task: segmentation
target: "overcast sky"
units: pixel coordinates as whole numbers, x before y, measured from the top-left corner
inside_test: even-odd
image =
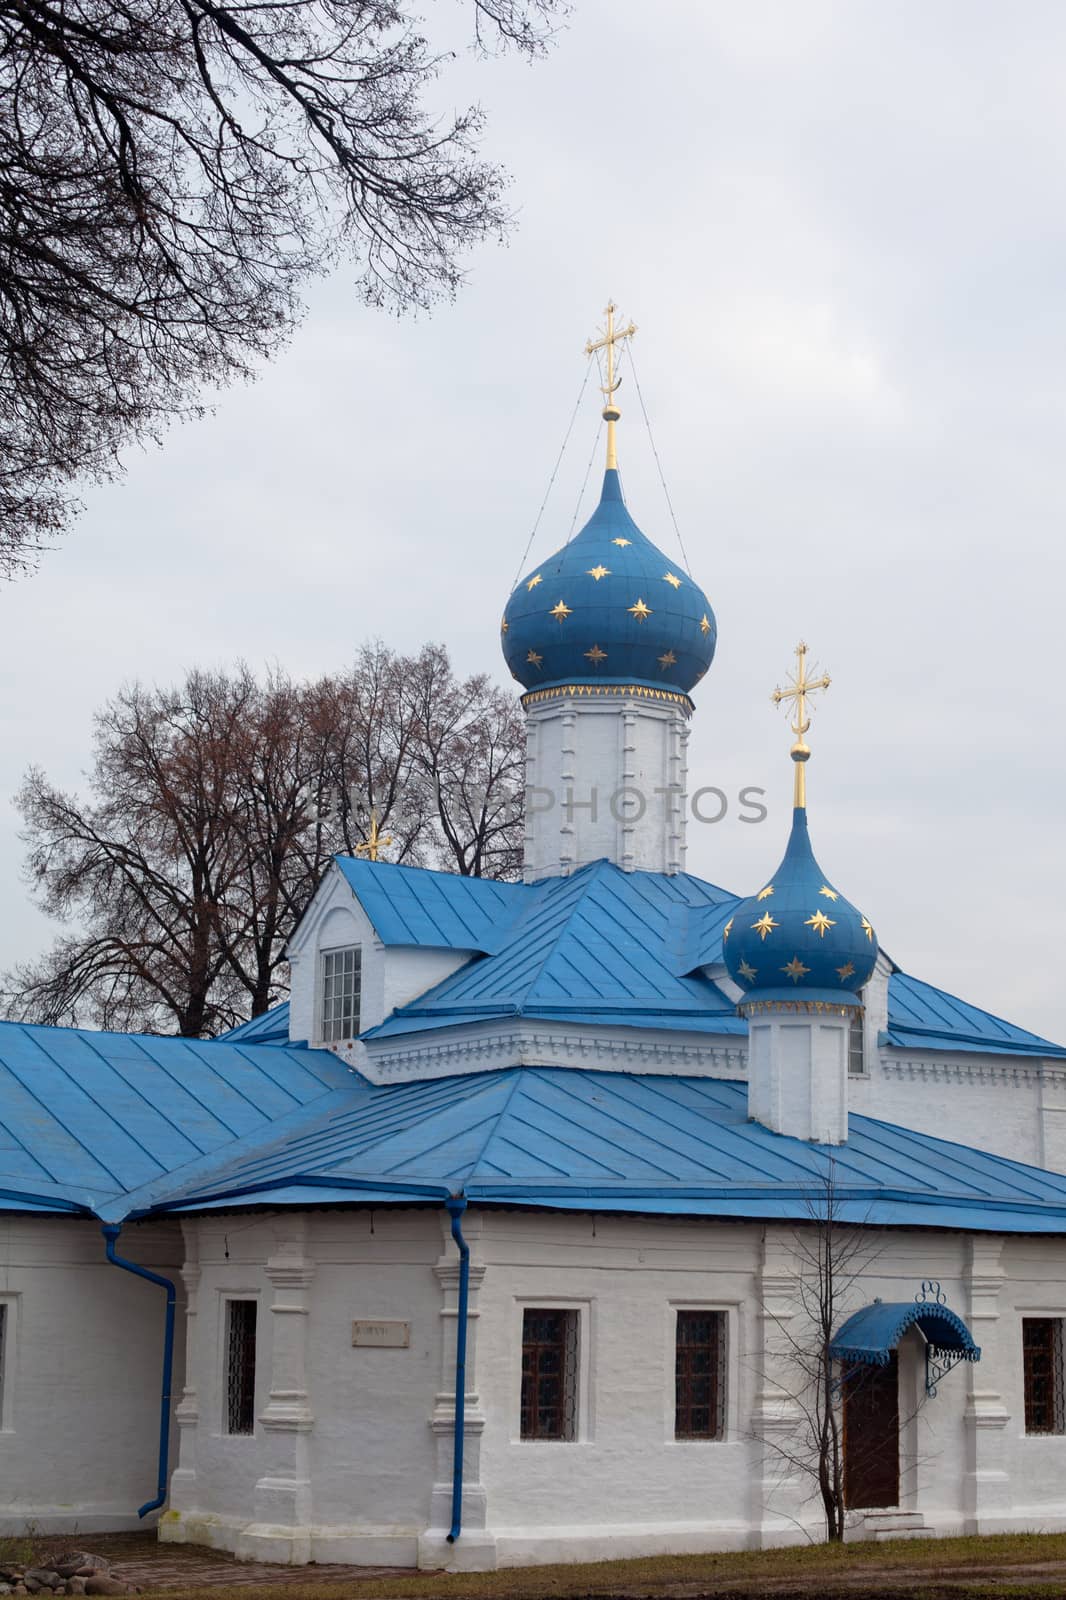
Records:
[[[45,948],[52,930],[29,903],[11,797],[30,762],[71,788],[85,781],[94,710],[128,678],[168,683],[193,666],[276,662],[300,676],[343,667],[356,645],[376,634],[401,650],[441,639],[463,671],[486,669],[506,683],[497,627],[584,373],[583,348],[610,294],[638,324],[637,367],[693,572],[711,596],[721,631],[716,662],[698,690],[692,782],[768,789],[767,822],[691,827],[689,869],[749,893],[780,860],[792,791],[786,726],[768,700],[802,635],[835,680],[814,721],[809,787],[813,841],[824,869],[871,917],[884,946],[901,967],[1050,1037],[1066,1040],[1063,696],[1066,484],[1066,8],[1060,3],[903,0],[580,0],[545,63],[458,61],[441,91],[487,109],[486,151],[509,166],[518,225],[508,247],[478,250],[457,303],[412,322],[361,308],[348,271],[312,288],[302,329],[255,385],[227,393],[212,418],[172,431],[162,451],[130,452],[126,481],[88,491],[86,515],[33,579],[1,589],[5,737],[0,755],[0,967]],[[621,465],[631,512],[667,552],[677,547],[632,386],[622,389]],[[530,560],[559,546],[570,527],[599,421],[591,385]]]

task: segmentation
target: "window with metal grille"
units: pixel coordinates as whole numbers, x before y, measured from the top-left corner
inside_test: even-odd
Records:
[[[226,1302],[226,1323],[225,1420],[227,1433],[249,1435],[254,1431],[257,1302],[249,1299],[231,1299]]]
[[[1066,1431],[1063,1389],[1063,1318],[1023,1318],[1023,1351],[1025,1428],[1027,1434],[1060,1434]]]
[[[864,1020],[860,1011],[853,1015],[850,1025],[848,1039],[848,1071],[850,1075],[860,1075],[865,1073]]]
[[[520,1433],[523,1439],[572,1441],[576,1438],[579,1314],[576,1309],[563,1310],[526,1308],[523,1319],[521,1413]]]
[[[326,1043],[356,1038],[360,1029],[361,950],[358,946],[323,953],[322,960],[321,1041]]]
[[[726,1313],[718,1311],[678,1310],[677,1317],[675,1374],[675,1438],[680,1439],[723,1439],[725,1434],[726,1342]]]

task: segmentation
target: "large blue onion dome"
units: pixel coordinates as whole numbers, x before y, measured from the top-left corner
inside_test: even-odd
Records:
[[[520,580],[508,602],[502,624],[502,648],[510,672],[527,691],[564,686],[626,685],[686,696],[706,672],[714,657],[717,633],[713,610],[703,590],[641,532],[625,507],[617,467],[607,467],[600,502],[590,519],[574,539]]]
[[[745,994],[740,1009],[754,1009],[758,1002],[774,1005],[802,1002],[855,1008],[860,1005],[859,992],[871,976],[879,950],[870,921],[836,889],[819,867],[811,847],[805,806],[796,806],[787,850],[778,870],[758,892],[739,903],[725,931],[722,956],[729,974]]]

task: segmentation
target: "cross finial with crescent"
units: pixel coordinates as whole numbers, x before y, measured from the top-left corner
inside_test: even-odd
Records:
[[[786,702],[792,702],[794,714],[789,724],[795,737],[790,753],[796,765],[794,805],[798,808],[805,807],[804,763],[809,759],[810,751],[804,737],[810,726],[808,695],[829,688],[831,680],[827,672],[816,678],[809,676],[807,659],[809,646],[801,640],[795,651],[797,662],[795,671],[789,674],[787,688],[776,687],[771,697],[773,703],[778,706]]]
[[[615,426],[621,414],[614,397],[621,381],[616,375],[616,346],[635,335],[637,328],[632,322],[625,328],[615,328],[616,308],[612,300],[606,308],[606,328],[598,339],[587,341],[584,354],[591,356],[602,350],[606,350],[606,381],[601,387],[605,402],[602,415],[608,426],[607,449],[607,469],[617,469]]]

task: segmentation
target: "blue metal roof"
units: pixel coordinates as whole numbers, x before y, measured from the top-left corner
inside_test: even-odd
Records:
[[[271,1137],[289,1115],[350,1084],[350,1071],[331,1053],[298,1048],[201,1041],[0,1023],[0,1209],[83,1209],[96,1212],[123,1195],[207,1155],[216,1156],[245,1136]]]
[[[963,1359],[979,1361],[981,1353],[961,1317],[944,1304],[907,1302],[888,1303],[877,1301],[862,1308],[846,1320],[832,1340],[829,1351],[832,1358],[850,1363],[885,1366],[900,1340],[911,1326],[917,1326],[933,1350],[957,1352]]]
[[[722,963],[723,933],[739,902],[735,896],[692,875],[627,872],[600,860],[565,878],[548,879],[536,885],[493,885],[512,891],[494,937],[484,936],[479,949],[494,945],[494,954],[467,965],[363,1035],[367,1040],[400,1036],[475,1021],[518,1015],[591,1024],[636,1026],[744,1037],[746,1028],[728,997],[701,972]],[[887,1044],[949,1050],[1066,1057],[1066,1049],[897,971],[890,977]],[[389,887],[375,881],[381,864],[356,863],[379,894]],[[482,882],[436,874],[442,896],[452,892],[451,885]],[[421,878],[417,869],[386,868]]]
[[[707,977],[683,975],[689,959],[684,953],[686,919],[692,912],[718,911],[724,892],[687,874],[673,875],[623,871],[607,861],[597,861],[564,878],[553,878],[526,889],[524,901],[495,954],[467,965],[363,1035],[369,1040],[492,1017],[518,1015],[595,1023],[613,1022],[667,1028],[706,1028],[711,1018],[717,1033],[744,1033],[732,1002]]]
[[[528,892],[525,885],[337,855],[335,861],[385,945],[408,945],[490,952],[496,949]]]
[[[886,1043],[903,1047],[985,1052],[1060,1058],[1066,1057],[1066,1049],[922,981],[897,971],[890,977],[888,1028],[884,1038]]]
[[[217,1040],[227,1042],[289,1044],[290,1005],[286,1000],[257,1017],[251,1019],[217,1036]]]
[[[806,1220],[816,1217],[831,1175],[839,1218],[845,1222],[1021,1232],[1066,1232],[1066,1178],[869,1118],[852,1115],[847,1146],[818,1145],[776,1134],[747,1118],[746,1085],[713,1079],[659,1075],[640,1076],[557,1068],[511,1068],[502,1071],[367,1089],[348,1108],[338,1101],[290,1135],[203,1169],[194,1181],[155,1185],[128,1201],[133,1212],[219,1204],[308,1203],[370,1203],[370,1195],[425,1202],[460,1193],[475,1202],[552,1208]]]

